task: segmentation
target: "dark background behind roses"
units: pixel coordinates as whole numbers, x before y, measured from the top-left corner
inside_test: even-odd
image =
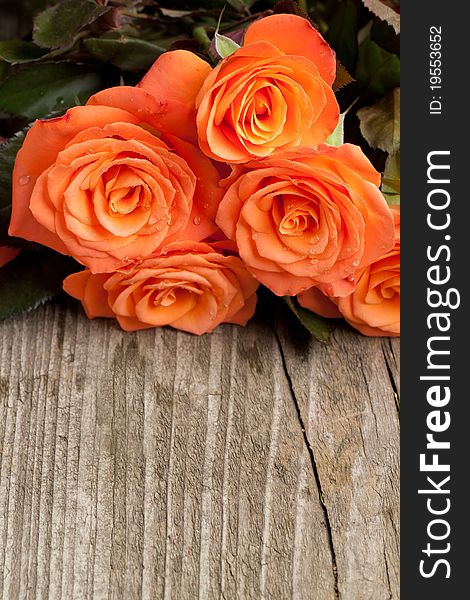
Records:
[[[345,120],[345,141],[360,145],[377,169],[384,173],[383,191],[391,204],[399,201],[399,70],[399,1],[391,0],[302,0],[297,3],[290,0],[189,0],[185,2],[155,2],[151,0],[26,0],[22,1],[0,0],[0,19],[9,39],[0,40],[0,139],[7,138],[0,146],[0,245],[27,247],[28,252],[34,252],[34,260],[19,260],[14,266],[16,285],[10,274],[0,273],[0,285],[11,290],[8,314],[37,304],[58,292],[69,264],[68,259],[56,256],[58,277],[38,278],[37,274],[50,259],[50,253],[24,241],[8,237],[7,232],[11,207],[11,173],[15,157],[29,124],[36,119],[60,115],[69,107],[85,102],[90,95],[101,89],[123,83],[134,86],[160,54],[169,49],[183,48],[195,52],[215,65],[218,58],[212,41],[220,18],[220,33],[239,41],[247,24],[254,19],[275,12],[294,13],[309,17],[336,52],[339,63],[335,88],[342,112],[348,110]],[[34,294],[23,294],[34,280]]]

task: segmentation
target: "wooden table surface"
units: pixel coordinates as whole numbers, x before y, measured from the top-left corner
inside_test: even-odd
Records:
[[[0,597],[6,600],[111,600],[251,599],[256,600],[382,600],[399,598],[398,530],[399,504],[398,340],[364,338],[342,327],[335,330],[329,345],[305,338],[293,340],[285,324],[257,320],[245,328],[224,325],[211,335],[197,337],[167,329],[124,334],[109,320],[88,321],[76,304],[51,303],[28,314],[0,323]]]

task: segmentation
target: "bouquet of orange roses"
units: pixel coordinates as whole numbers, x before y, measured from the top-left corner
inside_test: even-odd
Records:
[[[332,48],[303,12],[285,14],[281,11],[255,18],[231,35],[221,35],[217,26],[206,60],[189,49],[177,48],[162,52],[138,84],[107,87],[55,117],[36,120],[19,141],[12,172],[11,215],[6,246],[23,239],[54,250],[35,272],[36,278],[47,281],[53,271],[63,280],[63,290],[81,302],[89,318],[112,317],[127,331],[167,325],[196,334],[209,332],[222,323],[245,324],[254,314],[259,285],[282,298],[301,320],[309,322],[309,310],[317,331],[319,317],[343,317],[365,335],[399,335],[400,272],[399,211],[391,177],[382,185],[381,175],[358,145],[344,142],[343,115],[337,97],[338,77],[347,78]],[[0,304],[23,253],[3,247],[0,251]],[[388,106],[361,108],[365,134],[373,137]],[[56,252],[74,259],[58,266]]]

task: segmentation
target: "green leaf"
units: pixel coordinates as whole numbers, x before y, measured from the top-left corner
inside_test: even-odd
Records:
[[[322,342],[327,342],[329,339],[329,331],[328,322],[323,318],[300,306],[294,298],[285,295],[284,300],[287,305],[303,326],[318,340]]]
[[[367,38],[359,45],[359,54],[358,63],[356,71],[356,79],[359,86],[365,91],[367,95],[381,97],[395,87],[399,87],[400,83],[400,59],[395,55],[383,49],[374,42]]]
[[[386,50],[395,54],[400,55],[400,35],[396,34],[392,26],[388,25],[385,21],[375,18],[370,31],[370,36],[373,41]]]
[[[59,0],[28,0],[27,3],[32,14],[36,15],[52,5],[57,4]]]
[[[171,18],[177,18],[177,19],[194,14],[192,10],[176,10],[159,7],[159,9],[163,16],[165,16]]]
[[[327,138],[326,143],[332,146],[338,147],[344,143],[344,123],[345,113],[341,113],[339,117],[338,123],[335,129],[329,137]]]
[[[148,41],[123,36],[117,39],[107,38],[89,38],[84,40],[83,44],[92,57],[104,63],[110,63],[122,70],[127,71],[136,71],[147,70],[153,63],[165,50],[164,48]]]
[[[325,36],[326,40],[335,50],[337,57],[346,68],[346,69],[353,72],[356,66],[358,50],[357,38],[358,22],[358,6],[351,0],[343,0],[339,5],[334,13]]]
[[[17,153],[23,143],[28,127],[16,134],[11,138],[4,142],[0,146],[0,208],[4,208],[11,204],[12,186],[12,173]]]
[[[0,60],[0,82],[7,76],[9,69],[9,64],[6,62],[2,60]]]
[[[77,35],[84,27],[89,25],[102,15],[109,11],[110,7],[99,4],[94,0],[63,0],[39,14],[34,21],[34,29],[33,38],[34,42],[40,46],[47,48],[57,48],[72,45]]]
[[[273,12],[276,14],[294,14],[308,19],[308,15],[306,9],[306,0],[299,2],[296,0],[281,0],[275,3],[273,7]]]
[[[240,45],[228,37],[227,37],[216,32],[215,35],[215,44],[216,50],[218,54],[221,58],[225,58],[229,56],[239,49]]]
[[[384,197],[386,201],[389,206],[399,206],[400,204],[400,195],[398,194],[394,194],[384,193]]]
[[[385,21],[394,28],[395,31],[398,35],[400,32],[400,15],[392,8],[380,0],[362,0],[362,3],[375,15],[381,20]]]
[[[385,165],[385,168],[382,179],[382,186],[381,188],[387,202],[392,205],[400,204],[400,152],[388,155]]]
[[[0,83],[0,109],[16,116],[23,116],[31,119],[40,118],[55,110],[64,110],[76,104],[76,97],[80,102],[84,101],[101,87],[101,77],[97,72],[89,71],[86,67],[66,62],[56,63],[38,64],[12,68],[9,76]]]
[[[0,320],[26,310],[30,310],[45,302],[61,291],[63,279],[69,274],[77,270],[77,264],[72,260],[57,253],[49,251],[36,252],[22,251],[18,257],[0,269]]]
[[[245,12],[246,9],[248,5],[248,3],[243,0],[227,0],[227,3],[239,12]],[[250,3],[253,4],[253,3],[254,2]]]
[[[390,154],[394,154],[400,150],[400,88],[398,87],[391,91],[378,103],[372,106],[360,109],[357,113],[360,123],[360,129],[362,134],[368,143],[373,148],[378,148]]]
[[[11,64],[15,64],[38,59],[47,52],[43,49],[30,42],[26,42],[21,40],[0,41],[0,59],[1,59]]]

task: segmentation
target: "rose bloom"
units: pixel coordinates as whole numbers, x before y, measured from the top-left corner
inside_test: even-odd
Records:
[[[396,235],[394,248],[369,265],[357,271],[354,276],[356,287],[350,295],[340,298],[327,298],[320,290],[313,288],[298,296],[299,303],[304,307],[322,316],[329,317],[343,317],[355,328],[365,335],[370,336],[400,336],[400,234],[399,230],[400,220],[399,207],[393,207],[392,211],[395,219]]]
[[[213,221],[221,195],[218,184],[220,176],[214,165],[196,146],[195,113],[178,97],[156,99],[150,80],[139,87],[118,87],[105,90],[91,97],[85,106],[70,108],[63,117],[34,122],[18,154],[13,173],[13,204],[9,233],[43,244],[73,257],[94,272],[108,272],[148,255],[163,245],[178,239],[202,240],[217,229]],[[175,50],[161,61],[168,71],[167,86],[171,83],[168,79],[187,57],[191,55],[192,77],[201,84],[210,67],[203,61],[187,52]],[[161,69],[163,65],[157,64],[153,70]]]
[[[280,14],[267,17],[254,22],[247,30],[243,46],[221,62],[205,79],[196,100],[199,144],[205,154],[216,160],[234,163],[243,163],[253,158],[267,156],[278,150],[301,145],[317,146],[331,134],[338,122],[339,108],[331,87],[336,75],[336,65],[335,54],[322,37],[305,18],[293,15]]]
[[[12,248],[8,247],[0,247],[0,268],[5,265],[12,260],[19,254],[19,250],[17,249]]]
[[[149,257],[128,271],[121,271],[110,274],[93,274],[87,270],[68,276],[64,282],[64,288],[67,293],[81,301],[89,318],[102,317],[116,318],[124,330],[130,331],[166,325],[198,335],[211,331],[222,322],[245,325],[254,313],[258,283],[248,272],[239,258],[235,256],[226,256],[217,249],[217,244],[212,245],[193,242],[175,242],[164,247],[159,254]]]
[[[353,289],[352,275],[357,269],[370,264],[394,246],[394,227],[392,214],[379,188],[380,176],[357,145],[345,144],[338,148],[322,144],[317,151],[311,148],[295,149],[236,168],[227,182],[229,186],[217,211],[216,222],[228,238],[236,242],[241,257],[252,274],[277,295],[296,295],[310,287],[320,285],[329,295],[344,296]]]

